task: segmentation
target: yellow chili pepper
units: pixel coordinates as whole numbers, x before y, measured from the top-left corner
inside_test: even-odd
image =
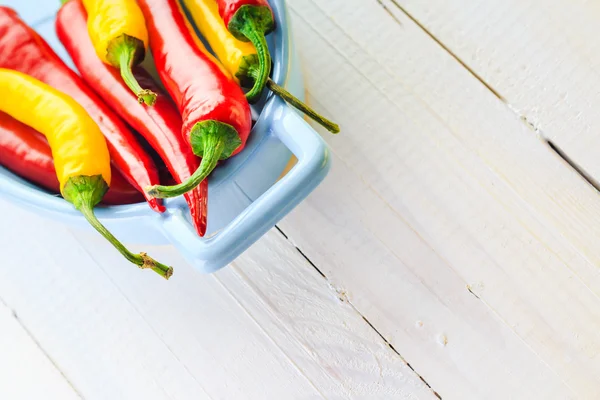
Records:
[[[244,73],[244,68],[248,68],[251,64],[253,68],[258,68],[258,64],[257,53],[253,45],[249,42],[243,42],[235,38],[225,26],[223,20],[219,14],[218,6],[215,0],[208,1],[204,0],[184,0],[183,2],[194,20],[203,37],[207,40],[215,54],[220,61],[231,74],[234,75],[238,83],[242,80],[253,80],[248,73]],[[253,83],[249,81],[244,83],[248,85]]]
[[[51,148],[62,195],[80,211],[92,226],[112,244],[131,262],[143,268],[150,268],[167,279],[172,275],[172,269],[148,257],[145,253],[133,254],[128,250],[99,222],[92,209],[101,201],[111,182],[110,157],[105,139],[99,128],[82,106],[65,94],[25,74],[16,71],[0,68],[0,110],[45,135]]]
[[[142,89],[132,73],[132,68],[143,61],[148,44],[148,34],[142,12],[135,0],[81,0],[88,14],[88,32],[98,56],[104,63],[111,65],[120,69],[121,75],[124,81],[137,96],[139,101],[148,105],[153,105],[156,100],[156,94],[150,90]],[[64,3],[69,0],[63,0]]]
[[[276,83],[269,77],[264,75],[256,48],[249,42],[244,42],[235,38],[225,25],[220,15],[216,0],[181,0],[201,34],[206,40],[217,57],[225,67],[237,80],[244,87],[254,88],[265,86],[255,85],[256,80],[266,79],[266,87],[290,104],[314,120],[333,133],[338,133],[340,129],[338,125],[322,116]],[[252,89],[246,96],[250,102],[258,101],[261,93],[255,93]]]

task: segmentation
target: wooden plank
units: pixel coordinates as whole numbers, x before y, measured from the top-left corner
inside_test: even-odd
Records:
[[[119,399],[143,397],[152,399],[179,398],[209,399],[201,384],[191,375],[115,286],[103,270],[95,264],[86,252],[68,233],[65,228],[55,223],[47,222],[3,202],[9,212],[4,216],[0,237],[3,247],[4,261],[0,267],[0,293],[8,305],[17,312],[22,322],[35,337],[40,345],[85,399]]]
[[[598,396],[596,381],[600,366],[595,356],[599,341],[597,252],[593,246],[600,203],[596,193],[555,155],[512,111],[405,15],[391,15],[375,1],[316,1],[290,1],[306,71],[320,71],[307,76],[307,87],[318,106],[343,123],[344,136],[327,138],[335,155],[333,176],[281,226],[284,231],[309,256],[337,288],[348,293],[351,301],[443,397],[460,398],[561,398]]]
[[[597,2],[582,0],[507,0],[493,0],[482,2],[468,2],[457,0],[434,0],[425,2],[416,0],[384,0],[394,15],[402,14],[401,7],[418,21],[450,50],[502,96],[513,110],[542,134],[550,139],[581,167],[596,179],[600,179],[600,161],[596,154],[600,144],[598,133],[600,123],[598,89],[600,85],[598,70],[600,63],[599,45],[595,37],[600,11]]]
[[[91,233],[76,232],[3,203],[10,213],[0,232],[0,239],[6,248],[0,271],[0,293],[19,314],[42,346],[85,398],[126,398],[227,399],[285,398],[292,392],[303,398],[364,398],[435,399],[434,394],[348,303],[341,301],[320,275],[280,233],[272,232],[227,270],[214,276],[200,275],[171,248],[152,248],[152,255],[176,266],[176,275],[168,282],[133,268],[105,242]],[[22,243],[36,251],[25,251]]]
[[[386,399],[393,395],[399,398],[432,398],[431,393],[397,355],[392,352],[353,308],[343,301],[285,238],[273,231],[228,268],[210,277],[199,275],[171,248],[154,249],[152,253],[178,267],[177,276],[169,285],[130,284],[137,271],[118,267],[110,270],[110,275],[120,278],[117,284],[146,319],[169,344],[172,350],[194,375],[205,377],[214,376],[214,382],[222,382],[225,375],[235,376],[235,383],[231,381],[232,398],[285,398],[290,391],[289,368],[297,369],[298,378],[306,379],[315,389],[314,398],[319,394],[325,398],[358,398],[368,395]],[[118,265],[120,261],[113,251],[107,258],[107,249],[86,246],[94,258],[101,259],[105,265]],[[148,291],[168,300],[163,306],[145,305]],[[183,311],[166,322],[163,313],[155,313],[162,308]],[[188,340],[205,344],[196,350],[205,356],[200,357],[189,350]],[[218,383],[210,395],[217,396],[222,392]],[[218,342],[227,343],[227,347],[212,345]],[[200,309],[188,308],[195,303]],[[209,332],[204,326],[212,326]]]
[[[11,310],[0,300],[0,399],[23,400],[47,398],[51,398],[68,400],[81,398],[75,390],[38,345],[35,340],[23,326],[19,320],[18,315]]]

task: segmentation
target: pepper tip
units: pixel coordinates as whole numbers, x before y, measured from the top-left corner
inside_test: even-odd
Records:
[[[145,192],[145,196],[148,203],[153,210],[159,213],[162,213],[166,211],[166,207],[162,204],[162,200],[150,194],[146,193]]]

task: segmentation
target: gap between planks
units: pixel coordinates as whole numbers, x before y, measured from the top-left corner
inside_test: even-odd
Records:
[[[73,239],[80,243],[82,249],[98,267],[110,282],[123,297],[125,300],[139,316],[153,334],[160,338],[160,334],[136,305],[119,286],[114,280],[112,276],[103,267],[101,263],[95,261],[94,257],[86,247],[84,242],[75,234],[73,234]],[[173,350],[169,343],[161,338],[161,341],[164,345],[167,351],[172,355],[175,360],[181,364],[183,368],[198,385],[202,388],[202,384],[188,367],[178,356]],[[211,396],[205,392],[208,397]]]
[[[385,1],[389,2],[423,31],[428,36],[472,75],[477,80],[495,96],[509,108],[527,127],[533,131],[544,141],[546,140],[541,130],[528,120],[527,116],[517,111],[517,109],[510,104],[493,86],[484,79],[472,68],[465,62],[440,39],[437,37],[429,30],[415,17],[410,13],[396,0],[376,0],[379,5],[402,27],[402,24],[396,15],[393,14],[384,2]]]
[[[406,366],[416,374],[419,378],[431,391],[438,399],[442,400],[442,398],[438,392],[434,389],[420,373],[413,368],[413,367],[391,343],[350,300],[343,289],[335,287],[327,277],[305,253],[298,247],[280,227],[276,225],[275,227],[277,230],[296,250],[323,278],[331,289],[336,292],[339,300],[348,304],[366,323],[381,339],[391,350],[394,353],[399,357]]]
[[[600,193],[600,183],[589,173],[577,163],[563,150],[557,145],[534,123],[529,120],[525,114],[521,113],[488,82],[465,62],[440,39],[436,36],[431,31],[396,0],[375,0],[397,24],[402,25],[400,19],[392,12],[384,2],[385,1],[389,2],[414,23],[428,36],[453,58],[496,97],[510,109],[527,127],[535,133],[539,140],[547,144],[552,151],[560,158],[564,161],[566,165],[574,171],[585,181]]]
[[[23,322],[19,317],[15,309],[5,302],[2,296],[0,296],[0,305],[6,308],[10,313],[12,317],[15,321],[23,330],[27,336],[36,347],[56,370],[75,394],[81,399],[85,399],[82,394],[73,383],[65,373],[55,361],[41,345],[40,343],[30,330]]]
[[[512,207],[508,207],[511,205],[503,202],[501,203],[502,209],[502,210],[506,210],[508,212],[512,213]],[[314,256],[318,258],[321,257],[320,261],[318,262],[323,263],[322,257],[326,257],[321,255],[317,252],[318,253],[314,253]],[[468,164],[459,163],[461,164],[459,165],[467,170],[467,168]],[[349,52],[347,53],[354,54],[355,54],[356,49],[352,49],[347,51]],[[492,195],[495,193],[495,190],[490,190],[486,189],[489,194]],[[518,220],[519,225],[520,224],[524,224],[523,220],[520,217]],[[498,171],[494,168],[490,168],[492,173],[496,173]],[[306,245],[309,247],[310,249],[310,244],[309,242],[308,246],[306,242],[306,240],[304,240],[303,246]],[[504,225],[501,225],[500,228],[503,232],[504,230]],[[531,143],[533,138],[531,136],[530,139],[527,143]],[[518,335],[520,335],[514,329],[510,329],[514,332]],[[322,12],[322,10],[319,10],[321,15],[327,13]],[[527,232],[531,233],[533,236],[535,233],[536,232],[531,232],[528,230]],[[346,58],[347,54],[342,54],[342,57]],[[334,256],[334,254],[332,254],[328,253],[328,256]],[[560,254],[557,254],[558,257],[561,261]],[[345,61],[348,62],[349,60],[351,64],[351,60],[346,59]],[[386,81],[386,82],[389,86],[391,83]],[[511,115],[513,114],[507,111],[507,114],[511,114]],[[537,356],[537,355],[535,351],[532,352]],[[337,3],[344,4],[341,1]],[[331,27],[327,27],[323,29],[328,29]],[[408,23],[409,26],[412,25],[412,21],[409,25]],[[481,93],[485,92],[483,91],[485,90],[481,90]],[[511,116],[510,120],[514,119]],[[503,320],[503,321],[506,325],[506,321]],[[500,107],[498,107],[498,110],[502,108]],[[498,178],[500,179],[503,177],[501,176]],[[494,186],[493,182],[492,184],[492,188]],[[506,243],[503,248],[507,246]],[[489,310],[489,305],[486,305],[488,308]],[[521,215],[522,214],[517,214],[517,216]],[[328,89],[332,90],[331,89],[330,86]],[[302,236],[301,232],[299,236]],[[515,327],[510,327],[509,325],[509,328],[513,328]],[[520,337],[518,338],[522,340],[522,338]],[[450,385],[453,385],[453,383],[450,383]],[[371,55],[367,53],[367,54],[364,55]],[[484,185],[484,187],[485,187],[487,188],[488,187]],[[341,27],[340,29],[343,31],[343,30]],[[514,128],[514,127],[512,124],[511,126]],[[521,197],[517,197],[520,199],[521,199]],[[480,93],[479,91],[476,93]],[[527,204],[524,206],[528,206]],[[315,250],[313,247],[313,251]],[[462,287],[464,288],[464,284]],[[302,4],[301,2],[298,3]],[[310,27],[314,28],[313,26]],[[358,13],[357,13],[357,14],[361,15]],[[331,18],[332,20],[334,19],[332,18]],[[352,40],[352,38],[349,39]],[[516,122],[517,124],[519,123],[517,122]],[[452,129],[450,128],[449,128],[450,130]],[[526,220],[529,221],[529,219]],[[380,324],[380,322],[377,323]],[[324,21],[319,21],[322,22]],[[315,25],[317,24],[316,22]],[[393,82],[396,83],[398,82]],[[552,153],[547,153],[550,154]],[[286,226],[288,225],[283,225]],[[486,258],[487,260],[487,255]],[[532,343],[527,343],[530,344]],[[449,386],[452,387],[454,386]],[[376,5],[375,7],[377,7]],[[316,13],[315,15],[317,15]],[[333,23],[335,23],[334,21]],[[329,33],[328,31],[327,33]],[[442,53],[441,51],[440,53]],[[374,82],[373,84],[375,84]],[[368,124],[367,126],[369,126]],[[467,202],[466,204],[468,204]],[[292,230],[294,230],[293,228]],[[313,255],[312,253],[311,255]],[[438,376],[437,378],[439,378]],[[333,48],[333,45],[332,46]],[[462,70],[462,67],[461,68]],[[484,227],[485,229],[485,226]],[[429,372],[428,373],[429,375]]]
[[[414,17],[409,13],[395,0],[386,0],[393,4],[396,7],[408,18],[412,21],[425,33],[461,65],[474,77],[496,96],[499,99],[510,107],[505,98],[504,98],[489,84],[459,57],[447,46]],[[399,20],[389,9],[383,2],[385,0],[376,0],[384,9],[398,24],[402,26],[401,22]],[[514,112],[514,109],[510,109]]]

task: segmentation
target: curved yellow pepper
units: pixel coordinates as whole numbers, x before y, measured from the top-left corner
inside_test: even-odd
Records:
[[[62,192],[69,178],[80,176],[91,176],[100,175],[109,186],[111,181],[110,157],[105,139],[96,123],[89,116],[84,108],[67,95],[33,78],[19,72],[0,68],[0,109],[26,125],[30,126],[46,136],[51,147],[57,175]]]
[[[149,257],[144,253],[133,254],[118,241],[100,222],[95,215],[93,209],[101,200],[108,189],[111,179],[110,157],[106,141],[99,128],[81,105],[67,95],[21,72],[0,68],[0,110],[43,134],[50,144],[62,195],[80,211],[91,225],[113,245],[126,259],[142,268],[149,268],[168,279],[172,274],[173,270]]]
[[[191,15],[202,36],[206,39],[212,49],[219,60],[234,77],[240,83],[241,74],[244,70],[244,66],[250,58],[256,58],[257,53],[253,45],[249,42],[243,42],[235,38],[229,31],[219,13],[217,2],[214,0],[182,0],[185,6]]]
[[[143,61],[148,44],[148,33],[142,11],[135,0],[81,0],[88,14],[88,32],[98,57],[105,63],[120,68],[122,76],[125,82],[138,97],[139,101],[150,105],[154,104],[157,95],[152,92],[142,89],[137,82],[131,71],[132,67]]]

